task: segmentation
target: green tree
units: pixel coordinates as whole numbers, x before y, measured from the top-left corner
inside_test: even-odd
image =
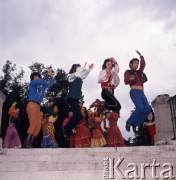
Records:
[[[52,65],[48,66],[46,66],[42,63],[36,61],[31,63],[33,64],[29,66],[29,68],[31,71],[32,72],[37,72],[44,76],[45,76],[45,71],[48,69],[52,69]]]
[[[55,77],[55,84],[47,91],[46,98],[49,100],[51,100],[59,106],[62,106],[63,104],[64,102],[64,105],[66,101],[66,97],[68,90],[68,84],[67,75],[65,71],[61,69],[57,69]]]

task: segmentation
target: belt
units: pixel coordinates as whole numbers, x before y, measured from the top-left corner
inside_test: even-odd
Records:
[[[114,89],[114,87],[102,87],[102,89]]]
[[[40,105],[40,103],[34,100],[29,100],[29,102],[33,102],[39,105]]]
[[[143,86],[131,86],[131,89],[135,89],[142,90],[144,89]]]
[[[15,124],[11,123],[9,123],[9,126],[15,126]]]

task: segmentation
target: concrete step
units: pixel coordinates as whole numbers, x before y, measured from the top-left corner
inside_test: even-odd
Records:
[[[140,178],[145,176],[147,180],[154,179],[154,174],[151,173],[156,169],[156,174],[162,179],[167,176],[171,179],[172,176],[176,176],[176,145],[167,145],[169,146],[132,147],[110,148],[72,148],[42,149],[6,149],[0,156],[0,180],[31,180],[42,180],[49,179],[54,180],[61,179],[63,180],[70,179],[74,180],[85,179],[121,179],[127,178],[127,175],[132,176],[137,177],[137,173]],[[127,171],[132,170],[133,168],[133,172],[127,174]],[[170,168],[165,174],[161,173]],[[144,166],[152,166],[148,167],[144,168]],[[153,167],[156,165],[158,167]],[[114,169],[114,165],[116,165]]]

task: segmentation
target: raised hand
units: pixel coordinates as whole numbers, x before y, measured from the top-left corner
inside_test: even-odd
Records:
[[[53,77],[54,73],[53,70],[47,70],[46,73],[47,76],[52,77]]]
[[[111,57],[110,59],[113,63],[117,63],[117,62],[114,57]]]
[[[89,69],[93,69],[94,65],[95,64],[90,64],[89,67]]]
[[[138,55],[141,56],[142,56],[140,52],[137,50],[135,50]]]

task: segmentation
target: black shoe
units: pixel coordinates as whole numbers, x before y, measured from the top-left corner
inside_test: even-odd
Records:
[[[132,126],[128,123],[126,123],[126,129],[129,133],[130,131],[130,127]]]
[[[32,135],[30,144],[30,148],[33,148],[36,141],[37,137]]]
[[[31,134],[27,134],[23,145],[23,148],[31,148],[31,143],[32,137],[33,135]]]

